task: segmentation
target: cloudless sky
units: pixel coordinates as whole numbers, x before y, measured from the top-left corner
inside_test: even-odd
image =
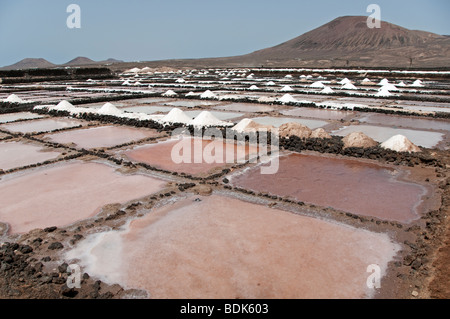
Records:
[[[85,56],[95,60],[113,58],[129,61],[143,61],[178,58],[218,57],[244,54],[281,43],[322,25],[340,16],[351,15],[370,15],[366,11],[367,6],[373,2],[381,7],[381,19],[410,29],[450,35],[450,0],[311,0],[307,1],[297,0],[146,0],[0,0],[0,66],[10,65],[24,58],[44,58],[55,64],[62,64],[78,56]],[[66,8],[71,2],[81,7],[81,29],[69,29],[66,24],[67,16]]]

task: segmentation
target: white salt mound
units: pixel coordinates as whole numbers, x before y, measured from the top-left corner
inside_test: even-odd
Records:
[[[140,71],[140,69],[135,67],[135,68],[130,69],[124,72],[127,73],[136,73]]]
[[[344,79],[338,82],[338,84],[344,85],[352,82],[347,78],[344,78]]]
[[[271,81],[268,82],[264,85],[268,86],[272,86],[276,85],[275,82]]]
[[[388,90],[389,91],[398,91],[398,89],[394,84],[388,83],[384,85],[383,85],[381,89],[383,89],[383,88]]]
[[[59,111],[70,111],[75,108],[74,107],[71,103],[65,100],[63,100],[60,102],[55,106],[49,108],[49,109]]]
[[[212,91],[209,90],[206,90],[205,92],[200,95],[200,98],[214,98],[216,97],[216,93],[215,95]]]
[[[204,126],[226,126],[230,125],[230,123],[223,121],[222,121],[217,118],[211,113],[208,111],[202,111],[195,119],[190,122],[191,125],[203,127]]]
[[[325,86],[321,92],[319,93],[326,94],[334,93],[334,89],[333,91],[330,87],[326,86]]]
[[[381,80],[378,85],[383,86],[389,83],[389,81],[385,78]]]
[[[161,122],[176,123],[188,124],[193,120],[181,110],[177,108],[173,108],[168,114],[161,118]]]
[[[410,85],[413,87],[421,87],[425,86],[423,85],[421,80],[417,80],[413,82],[414,83]]]
[[[24,101],[19,97],[15,94],[12,94],[8,96],[5,100],[6,102],[15,103],[23,103]]]
[[[341,88],[341,89],[356,90],[357,90],[357,87],[353,85],[353,84],[349,82],[349,83],[344,84]]]
[[[399,152],[419,152],[421,151],[419,147],[414,144],[404,136],[402,135],[395,135],[381,144],[381,147],[387,149],[393,150]]]
[[[180,78],[176,80],[176,83],[185,83],[186,81],[182,78]]]
[[[184,96],[196,96],[197,94],[191,91],[189,92]]]
[[[384,97],[390,96],[393,94],[389,92],[389,90],[383,87],[378,90],[378,91],[375,95],[375,96],[379,96]]]
[[[289,93],[285,94],[280,98],[278,100],[279,102],[286,103],[293,102],[297,102],[297,100],[289,94],[287,94]]]
[[[253,85],[248,89],[251,90],[259,90],[258,86],[254,85]]]
[[[312,88],[324,88],[325,86],[321,81],[317,81],[313,83],[309,86]]]
[[[124,112],[123,111],[118,109],[115,105],[109,102],[106,102],[97,112],[98,114],[111,115],[120,115]]]
[[[406,85],[402,80],[401,82],[396,85],[400,87],[405,87]]]
[[[161,95],[165,96],[175,96],[178,94],[172,90],[169,90],[167,91]]]
[[[294,90],[289,86],[287,85],[285,86],[283,86],[280,90],[281,92],[292,91]]]

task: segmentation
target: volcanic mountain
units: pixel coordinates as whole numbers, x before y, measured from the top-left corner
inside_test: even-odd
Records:
[[[450,66],[450,37],[423,31],[410,30],[384,21],[380,21],[380,28],[368,28],[366,16],[346,16],[337,18],[330,22],[291,40],[272,47],[253,52],[233,59],[239,59],[248,63],[271,64],[325,65],[374,66],[390,66],[407,67],[411,66],[428,67]]]
[[[98,62],[96,62],[86,57],[77,57],[66,63],[64,64],[68,66],[81,65],[83,65],[94,64]]]
[[[3,69],[11,69],[9,70],[17,69],[21,69],[42,68],[48,68],[55,67],[56,65],[42,58],[26,58],[12,65],[2,68]]]

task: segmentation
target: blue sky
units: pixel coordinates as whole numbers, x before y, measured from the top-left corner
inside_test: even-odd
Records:
[[[450,0],[372,0],[368,1],[360,0],[280,0],[276,1],[256,0],[146,0],[89,0],[0,0],[0,66],[9,65],[27,57],[41,57],[57,64],[64,63],[78,56],[85,56],[95,60],[115,58],[127,61],[230,56],[248,53],[286,41],[330,21],[339,16],[350,15],[369,15],[366,11],[367,6],[373,2],[381,7],[381,19],[411,29],[428,31],[440,34],[450,34],[450,23],[447,16],[450,11]],[[69,29],[66,25],[67,14],[66,9],[71,2],[81,7],[81,29]]]

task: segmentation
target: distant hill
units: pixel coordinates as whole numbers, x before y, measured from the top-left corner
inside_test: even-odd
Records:
[[[56,66],[56,65],[42,58],[26,58],[12,65],[1,68],[5,70],[20,69],[42,68],[51,68]]]
[[[123,61],[110,58],[106,60],[102,61],[95,61],[86,57],[77,57],[66,63],[58,65],[41,58],[27,58],[20,61],[12,65],[7,66],[0,68],[0,70],[30,69],[35,68],[43,68],[66,67],[91,66],[99,66],[107,64],[123,63]]]
[[[98,63],[86,57],[77,57],[66,63],[64,64],[68,66],[79,65],[84,65]]]

